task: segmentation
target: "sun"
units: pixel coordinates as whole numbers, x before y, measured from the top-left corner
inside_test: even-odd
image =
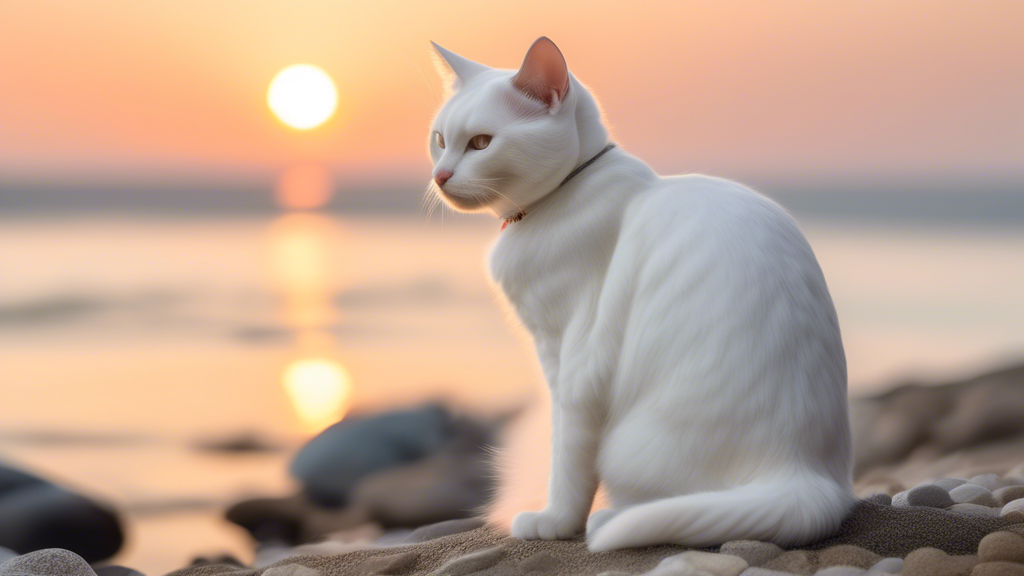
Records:
[[[283,123],[300,130],[308,130],[321,125],[333,115],[337,107],[338,95],[335,85],[329,75],[320,68],[309,64],[296,64],[284,68],[271,80],[267,93],[267,101],[271,110]]]

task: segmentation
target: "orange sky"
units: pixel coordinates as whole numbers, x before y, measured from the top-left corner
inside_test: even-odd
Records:
[[[0,3],[0,176],[63,172],[73,174],[180,173],[267,174],[297,163],[324,162],[355,181],[427,178],[425,136],[441,87],[430,57],[428,40],[493,66],[516,67],[533,39],[546,34],[560,45],[572,71],[596,92],[611,122],[615,139],[663,172],[702,171],[728,175],[830,175],[939,172],[1021,174],[1024,169],[1024,1],[830,2],[479,2],[380,2],[233,0],[123,2],[8,0]],[[265,88],[277,70],[299,61],[319,65],[335,78],[340,92],[340,112],[324,126],[308,133],[287,129],[266,110]]]

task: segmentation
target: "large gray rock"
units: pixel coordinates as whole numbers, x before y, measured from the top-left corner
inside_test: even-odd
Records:
[[[309,496],[324,505],[337,505],[345,503],[351,490],[359,480],[370,474],[419,460],[435,452],[449,441],[455,433],[451,418],[443,407],[435,405],[408,411],[393,412],[371,417],[350,417],[326,429],[300,450],[291,464],[290,472],[300,480]]]
[[[23,555],[8,561],[0,565],[0,576],[97,576],[89,564],[80,556],[64,549],[43,549]]]

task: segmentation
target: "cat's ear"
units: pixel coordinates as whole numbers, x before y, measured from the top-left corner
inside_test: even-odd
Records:
[[[552,113],[556,112],[564,99],[569,87],[569,75],[565,60],[557,46],[548,37],[541,37],[533,43],[528,52],[519,71],[513,79],[513,85],[520,90],[546,104]]]
[[[447,85],[454,91],[478,73],[491,69],[486,66],[460,56],[446,49],[435,43],[431,42],[436,52],[435,63],[437,69]]]

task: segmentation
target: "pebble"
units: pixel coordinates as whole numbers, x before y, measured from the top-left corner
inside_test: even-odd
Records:
[[[96,574],[85,560],[80,556],[70,551],[57,548],[51,548],[28,553],[17,557],[6,562],[0,566],[0,576],[96,576]]]
[[[663,559],[656,568],[644,574],[644,576],[695,576],[707,574],[709,576],[738,576],[749,567],[748,563],[740,557],[724,554],[696,551],[690,551]]]
[[[909,503],[907,497],[909,491],[904,491],[893,495],[891,503],[892,506],[897,506],[904,507],[909,506]]]
[[[926,484],[911,489],[907,493],[907,501],[910,506],[925,506],[935,508],[945,508],[955,503],[948,492],[940,487],[932,484]]]
[[[901,576],[963,576],[970,573],[970,571],[979,561],[977,555],[951,556],[940,550],[933,548],[920,548],[909,553],[904,561],[904,568]]]
[[[800,574],[810,574],[814,572],[817,566],[810,553],[803,550],[791,550],[766,563],[764,567],[769,569]]]
[[[819,566],[825,567],[834,566],[853,566],[865,570],[871,567],[881,559],[881,556],[861,547],[852,545],[836,545],[821,551],[818,556],[818,560]]]
[[[750,567],[739,575],[742,576],[793,576],[793,572],[787,572],[767,569],[759,567]]]
[[[976,504],[964,503],[951,505],[947,510],[979,517],[998,517],[1000,514],[1000,509]]]
[[[782,554],[783,550],[777,545],[771,542],[767,542],[744,540],[725,542],[719,549],[720,553],[739,557],[746,561],[750,566],[760,566]]]
[[[0,547],[0,565],[7,561],[18,556],[19,554],[7,548]]]
[[[262,576],[320,576],[320,571],[298,564],[286,564],[284,565],[270,568],[263,572]]]
[[[892,498],[890,495],[883,493],[879,493],[877,494],[873,494],[865,498],[865,500],[874,504],[888,506],[892,504]]]
[[[975,484],[965,484],[950,491],[949,496],[957,503],[963,503],[976,504],[986,506],[996,506],[997,502],[989,489]]]
[[[852,566],[839,565],[826,568],[820,570],[815,573],[815,576],[862,576],[867,573],[864,569]]]
[[[1004,486],[1004,480],[999,476],[995,474],[985,474],[981,475],[975,476],[969,480],[969,483],[981,486],[988,489],[989,491],[993,491]]]
[[[558,567],[558,561],[553,555],[546,551],[542,551],[531,556],[522,561],[519,565],[520,569],[525,572],[554,572]]]
[[[1024,485],[1015,485],[1001,488],[993,492],[993,496],[1001,507],[1014,500],[1024,498]]]
[[[1024,565],[1016,563],[1004,562],[989,562],[976,565],[969,576],[1024,576]]]
[[[937,486],[949,491],[968,482],[964,479],[954,478],[940,478],[930,483]]]
[[[888,574],[898,574],[903,570],[904,564],[904,560],[901,558],[890,557],[892,558],[884,558],[869,569],[867,573],[868,575],[872,576]]]
[[[979,544],[978,551],[979,558],[983,562],[989,562],[1002,561],[1024,563],[1024,537],[1011,532],[1001,531],[986,535]]]
[[[452,559],[444,564],[433,573],[435,576],[462,576],[489,568],[493,566],[499,562],[505,554],[504,546],[496,546],[496,547],[485,549]]]
[[[1024,498],[1020,498],[1010,502],[1003,506],[1000,512],[1000,516],[1005,516],[1013,512],[1020,512],[1024,513]]]

